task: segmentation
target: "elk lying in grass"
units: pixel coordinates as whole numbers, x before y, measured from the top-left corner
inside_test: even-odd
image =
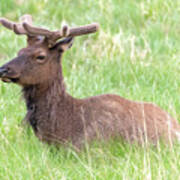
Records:
[[[147,140],[153,143],[157,143],[160,138],[168,142],[178,138],[180,131],[180,127],[177,121],[166,112],[159,107],[151,103],[131,101],[114,94],[108,94],[81,99],[74,98],[67,93],[64,84],[62,70],[62,55],[64,51],[71,47],[74,36],[95,32],[97,29],[97,24],[82,27],[69,29],[67,26],[64,26],[61,31],[50,31],[32,26],[32,17],[27,15],[22,17],[22,23],[18,24],[10,21],[4,18],[0,19],[0,23],[7,28],[12,30],[17,34],[23,34],[28,36],[28,43],[27,47],[20,50],[17,57],[0,68],[0,76],[3,81],[16,83],[22,86],[27,108],[26,120],[30,123],[37,137],[41,140],[46,142],[55,144],[71,142],[76,147],[81,147],[86,140],[88,142],[95,139],[104,139],[116,137],[121,137],[130,142],[136,141],[141,143]],[[61,38],[65,38],[59,41],[57,41]]]

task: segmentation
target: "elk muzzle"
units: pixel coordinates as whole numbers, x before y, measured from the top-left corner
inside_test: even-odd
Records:
[[[0,78],[4,76],[8,71],[6,68],[2,67],[0,69]]]
[[[11,70],[11,68],[5,66],[1,66],[3,67],[0,67],[0,79],[4,82],[17,82],[18,80],[18,75],[15,71]]]

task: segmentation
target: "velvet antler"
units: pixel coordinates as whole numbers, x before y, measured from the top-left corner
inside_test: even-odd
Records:
[[[50,46],[53,46],[56,42],[59,39],[64,37],[77,36],[83,35],[96,32],[98,30],[99,26],[97,23],[95,23],[83,26],[72,28],[70,28],[66,25],[61,28],[61,30],[55,31],[50,31],[46,29],[33,26],[32,23],[32,19],[31,15],[25,15],[21,17],[21,23],[15,23],[4,18],[0,18],[0,23],[5,27],[9,29],[14,31],[15,33],[20,35],[35,36],[42,36],[46,37],[48,41]]]

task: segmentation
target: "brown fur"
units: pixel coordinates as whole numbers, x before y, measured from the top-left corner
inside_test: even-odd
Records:
[[[35,40],[30,43],[28,47],[23,49],[19,52],[18,57],[3,66],[2,68],[10,69],[8,73],[2,77],[2,80],[7,81],[12,81],[19,84],[23,87],[23,92],[27,107],[27,112],[26,119],[31,125],[37,137],[41,140],[46,142],[55,144],[72,142],[75,147],[79,147],[87,141],[88,142],[95,139],[106,139],[116,137],[121,137],[130,142],[136,141],[141,143],[148,141],[155,143],[161,138],[167,142],[170,142],[178,137],[179,139],[180,127],[178,122],[167,113],[157,106],[151,103],[137,102],[128,100],[116,95],[108,94],[82,99],[73,98],[66,92],[63,80],[61,61],[61,57],[64,50],[71,45],[71,39],[66,38],[58,43],[53,48],[49,49],[46,40]],[[46,57],[42,62],[38,59],[41,54]]]

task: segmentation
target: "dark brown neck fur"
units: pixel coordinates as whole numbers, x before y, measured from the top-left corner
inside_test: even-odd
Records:
[[[79,100],[77,100],[66,93],[65,86],[63,79],[61,64],[58,69],[57,67],[57,72],[53,72],[54,76],[53,78],[49,80],[49,82],[37,85],[28,86],[23,88],[23,92],[26,103],[28,113],[27,111],[26,119],[31,125],[36,133],[42,129],[44,130],[43,135],[45,138],[44,132],[46,132],[49,139],[49,134],[51,134],[53,137],[54,133],[56,136],[56,131],[58,131],[59,140],[62,141],[68,137],[73,136],[73,134],[71,136],[71,132],[73,133],[72,128],[77,126],[73,125],[73,121],[74,103]]]

